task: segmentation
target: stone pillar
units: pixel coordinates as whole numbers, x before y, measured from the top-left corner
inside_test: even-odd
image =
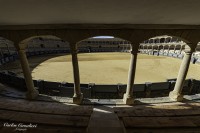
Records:
[[[143,47],[143,54],[145,50],[144,44]]]
[[[161,55],[160,54],[159,51],[160,53],[160,46],[158,44],[157,56]]]
[[[170,47],[168,44],[168,50],[167,54],[169,55]]]
[[[164,56],[164,44],[163,46],[163,50],[162,48],[163,52],[162,52]]]
[[[123,102],[126,104],[133,104],[134,102],[133,92],[133,88],[135,76],[136,65],[137,59],[137,50],[131,50],[131,56],[129,70],[128,76],[128,80],[127,87],[125,95],[124,93]]]
[[[175,45],[173,53],[175,53],[176,49],[176,45]]]
[[[186,77],[189,67],[191,58],[192,52],[191,50],[185,50],[185,54],[180,67],[176,83],[174,89],[174,90],[169,93],[169,96],[172,101],[182,101],[183,99],[182,90]]]
[[[142,53],[142,45],[140,45],[139,48],[140,53]]]
[[[150,50],[153,55],[154,52],[153,45],[151,45],[151,50]]]
[[[183,53],[182,52],[183,46],[182,44],[180,50],[179,54]]]
[[[79,68],[77,54],[77,50],[76,46],[75,46],[71,48],[72,60],[73,71],[74,81],[74,92],[73,99],[73,103],[77,104],[81,104],[83,99],[83,94],[81,93],[80,86],[80,81]],[[73,44],[71,45],[75,45],[77,44]]]
[[[38,95],[39,93],[34,86],[32,78],[31,73],[29,66],[28,60],[27,59],[26,54],[24,49],[22,49],[18,50],[18,52],[20,61],[24,76],[27,88],[26,98],[30,100],[33,99],[35,99]]]

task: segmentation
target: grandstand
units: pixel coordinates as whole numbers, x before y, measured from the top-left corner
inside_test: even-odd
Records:
[[[85,133],[199,133],[200,129],[200,73],[199,69],[200,61],[200,26],[199,7],[200,1],[196,0],[161,0],[126,0],[128,1],[117,0],[107,1],[81,0],[72,1],[68,0],[43,0],[39,1],[35,0],[1,0],[0,5],[0,102],[0,132],[5,133],[21,132],[28,133],[55,133],[53,132]],[[52,76],[54,80],[49,80]],[[37,75],[43,76],[38,78]],[[67,78],[63,76],[67,74]]]

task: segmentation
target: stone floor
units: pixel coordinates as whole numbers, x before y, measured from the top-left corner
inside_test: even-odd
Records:
[[[81,132],[96,133],[180,133],[200,133],[200,98],[199,94],[191,96],[185,96],[185,100],[182,102],[171,102],[167,97],[136,99],[136,103],[131,106],[123,105],[121,100],[107,99],[103,100],[97,99],[85,99],[82,105],[73,105],[71,99],[69,98],[52,97],[41,95],[35,101],[29,101],[24,98],[24,92],[19,92],[11,88],[0,86],[0,132],[4,133],[17,132],[39,133],[70,132],[83,133]],[[9,125],[15,124],[17,125],[21,123],[25,125],[31,124],[33,125],[37,124],[37,128],[29,127],[6,127]]]

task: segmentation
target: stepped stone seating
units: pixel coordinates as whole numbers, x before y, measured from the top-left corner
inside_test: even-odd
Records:
[[[168,130],[176,128],[188,128],[193,130],[191,131],[199,131],[200,125],[200,103],[198,102],[187,102],[189,103],[184,103],[158,104],[156,105],[150,104],[138,106],[120,107],[115,107],[114,110],[116,111],[114,111],[123,122],[125,127],[127,130],[127,132],[133,132],[139,129],[141,130],[148,129],[148,131],[152,130],[156,131],[162,128],[168,128]]]
[[[39,132],[46,131],[55,131],[59,129],[60,131],[79,132],[86,132],[90,118],[91,115],[93,111],[93,107],[91,106],[83,106],[71,105],[66,103],[37,101],[29,101],[22,99],[9,98],[0,96],[0,106],[1,104],[0,111],[0,123],[2,126],[4,122],[15,123],[26,123],[37,124],[37,128],[36,129],[32,128],[28,128],[29,132],[32,132],[36,130]],[[14,128],[9,128],[3,127],[0,131],[9,132],[10,130],[14,130]]]
[[[3,91],[0,90],[0,124],[2,125],[6,122],[11,123],[38,124],[37,128],[28,128],[27,132],[33,133],[32,132],[42,133],[46,132],[50,133],[59,132],[82,133],[90,131],[95,133],[98,132],[107,131],[107,126],[110,132],[118,132],[120,133],[124,131],[128,133],[135,132],[142,132],[143,130],[152,131],[157,131],[159,133],[164,131],[163,127],[164,128],[173,129],[177,129],[182,130],[176,132],[181,132],[186,129],[192,131],[199,131],[200,127],[200,103],[198,99],[184,102],[183,103],[166,101],[159,103],[155,102],[151,102],[150,98],[146,99],[146,104],[144,99],[132,106],[116,104],[117,101],[113,102],[113,104],[109,104],[115,99],[109,101],[108,103],[95,101],[91,102],[86,102],[81,105],[72,105],[70,101],[53,97],[40,95],[37,99],[31,101],[23,99],[23,97],[18,97],[2,94]],[[0,132],[13,132],[14,128],[9,128],[1,126],[0,128]],[[73,87],[73,84],[65,83],[69,86]],[[0,89],[8,90],[2,86]],[[19,92],[14,92],[15,96]]]

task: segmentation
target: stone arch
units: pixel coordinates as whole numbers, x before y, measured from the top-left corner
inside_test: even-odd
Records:
[[[164,46],[163,45],[159,45],[159,50],[163,50]]]
[[[40,35],[36,36],[32,36],[25,39],[19,42],[18,47],[18,49],[26,49],[28,47],[28,43],[35,39],[40,39],[38,40],[43,41],[45,39],[56,39],[61,41],[62,43],[62,39],[56,36],[52,35]],[[40,44],[40,47],[44,47],[43,48],[47,46],[44,44]]]
[[[195,50],[199,52],[200,52],[200,43],[198,43],[196,49]]]
[[[140,44],[139,47],[140,50],[143,50],[143,46],[145,45]]]
[[[172,54],[168,54],[168,55],[173,56],[178,56],[175,53],[176,48],[177,46],[177,42],[181,42],[179,41],[181,40],[186,43],[185,49],[184,52],[185,52],[184,55],[178,74],[175,86],[173,92],[172,90],[169,94],[170,99],[174,101],[182,101],[183,99],[183,95],[180,93],[182,93],[183,85],[185,81],[185,80],[189,67],[192,54],[193,50],[194,52],[194,46],[197,44],[191,44],[193,43],[188,40],[187,40],[184,38],[177,36],[170,36],[170,40],[168,44],[170,44],[169,47],[168,51],[171,50],[173,50]],[[154,39],[157,37],[153,37]],[[165,42],[167,40],[166,38]],[[150,39],[152,39],[151,37]]]
[[[167,53],[169,48],[169,45],[164,44],[166,45],[162,46],[164,47],[164,53]]]
[[[152,45],[147,45],[148,50],[149,49],[152,48]]]
[[[160,43],[165,43],[165,38],[160,38]]]
[[[147,49],[148,47],[148,45],[144,45],[144,48]]]
[[[149,44],[150,44],[154,43],[154,39],[149,39]]]
[[[194,41],[190,40],[189,40],[183,37],[172,34],[174,33],[166,34],[164,32],[164,31],[160,33],[155,36],[152,35],[151,37],[150,35],[148,39],[151,40],[153,38],[164,36],[166,36],[165,39],[165,43],[176,43],[181,41],[186,43],[189,49],[190,49],[194,50],[194,46],[198,45],[196,44],[191,43]],[[146,40],[146,37],[143,39]]]
[[[86,30],[83,30],[76,42],[79,43],[81,41],[86,39],[87,38],[98,36],[112,36],[117,38],[121,38],[130,42],[131,42],[132,37],[131,39],[132,35],[133,37],[133,30],[127,30],[111,29],[91,29]]]
[[[148,47],[148,45],[147,44],[143,45],[144,47],[144,52],[147,53]]]
[[[172,36],[164,34],[165,35],[162,35],[154,37],[149,38],[149,41],[150,39],[152,43],[153,41],[151,40],[156,40],[158,39],[165,38],[165,41],[164,42],[169,44],[173,46],[170,46],[170,50],[172,50],[172,48],[175,52],[175,48],[174,44],[175,45],[178,43],[185,43],[186,45],[186,49],[189,50],[194,51],[196,47],[197,44],[194,44],[188,40],[182,37],[178,36],[173,36],[172,34]]]
[[[166,37],[165,39],[165,43],[170,43],[171,39],[171,37]]]
[[[155,38],[154,41],[155,45],[156,44],[160,43],[160,39],[159,38]]]
[[[175,48],[175,53],[179,54],[178,53],[180,54],[182,52],[180,52],[182,49],[182,45],[181,44],[177,44]]]
[[[85,47],[84,46],[84,44],[87,48],[89,47],[91,48],[83,51],[90,51],[91,53],[91,50],[97,51],[101,52],[100,51],[104,52],[102,51],[118,51],[120,47],[121,49],[121,51],[126,51],[128,52],[131,48],[131,42],[122,38],[114,36],[101,35],[99,36],[95,36],[84,39],[76,43],[77,47],[76,45],[77,49],[83,48],[81,46]]]
[[[20,61],[22,68],[23,73],[27,88],[27,96],[26,94],[27,99],[33,99],[37,97],[39,93],[37,89],[34,86],[32,77],[30,69],[28,60],[26,55],[26,51],[28,47],[28,43],[32,42],[30,41],[34,39],[38,39],[40,40],[52,38],[55,39],[55,38],[58,39],[62,40],[60,38],[50,35],[42,35],[40,36],[32,36],[23,40],[18,43],[20,44],[17,44],[17,49]],[[44,45],[40,43],[39,46],[40,47],[42,46],[43,48]]]

